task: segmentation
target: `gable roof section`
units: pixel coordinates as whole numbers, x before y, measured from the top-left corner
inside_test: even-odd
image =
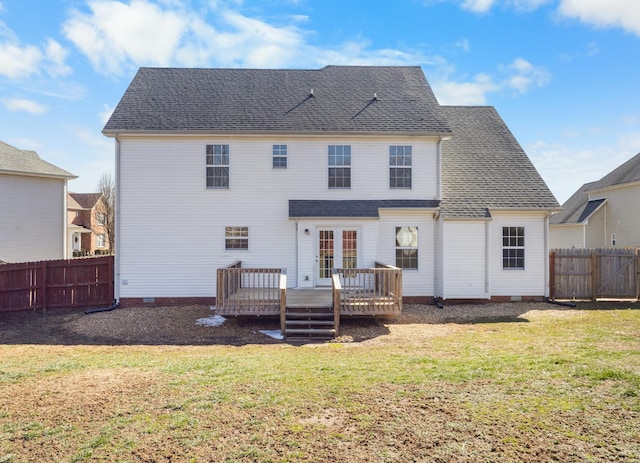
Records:
[[[103,196],[99,193],[69,193],[68,209],[92,209],[100,199]]]
[[[392,208],[406,209],[419,208],[437,208],[440,202],[436,200],[289,200],[289,218],[333,217],[331,218],[344,217],[379,218],[379,209]]]
[[[581,186],[563,205],[563,211],[552,216],[550,220],[550,224],[578,224],[589,218],[595,210],[590,211],[592,207],[592,201],[589,200],[589,193],[593,191],[605,189],[611,187],[640,181],[640,153],[639,153],[597,181],[587,183]]]
[[[559,208],[558,202],[496,110],[492,107],[442,106],[453,132],[452,138],[442,142],[442,213],[444,218],[482,218],[490,216],[490,209],[512,208],[517,209],[539,209],[546,210]]]
[[[166,68],[140,68],[103,130],[103,134],[114,136],[118,133],[360,133],[404,133],[428,135],[450,134],[450,128],[420,67],[346,66],[328,66],[317,70],[222,69]]]
[[[0,173],[55,178],[72,179],[77,177],[70,173],[43,160],[33,151],[24,151],[7,144],[0,141]]]

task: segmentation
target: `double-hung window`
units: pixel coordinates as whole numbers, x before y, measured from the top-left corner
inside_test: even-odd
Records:
[[[418,269],[418,227],[396,227],[395,230],[396,267],[404,269]]]
[[[223,144],[208,144],[206,147],[206,187],[213,189],[229,189],[229,145]]]
[[[96,247],[100,248],[104,248],[106,245],[105,235],[103,234],[98,234],[96,237]]]
[[[389,146],[389,187],[392,189],[412,189],[412,146]]]
[[[328,150],[328,188],[342,188],[347,189],[351,188],[351,146],[347,145],[329,145]]]
[[[249,240],[248,233],[248,227],[241,227],[229,226],[225,228],[225,250],[248,250],[248,244]]]
[[[273,149],[272,153],[273,157],[273,169],[278,168],[287,169],[287,145],[273,145]]]
[[[525,231],[524,227],[503,227],[502,237],[503,259],[503,269],[525,269]]]

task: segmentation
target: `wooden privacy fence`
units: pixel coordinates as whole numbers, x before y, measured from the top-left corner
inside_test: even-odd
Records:
[[[609,298],[614,299],[637,299],[640,292],[639,264],[640,250],[635,248],[607,248],[589,249],[574,248],[570,249],[555,249],[550,252],[550,298],[555,299],[587,299],[592,300]]]
[[[21,263],[0,265],[0,311],[10,311],[61,308],[87,308],[109,306],[114,298],[113,256]]]

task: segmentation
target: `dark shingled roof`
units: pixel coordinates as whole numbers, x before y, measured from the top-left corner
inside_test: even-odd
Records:
[[[452,138],[442,142],[442,215],[447,218],[481,218],[490,216],[489,210],[493,208],[512,208],[523,209],[538,208],[547,210],[560,207],[557,201],[515,138],[497,112],[493,107],[477,107],[443,106],[443,111],[449,122],[453,132]]]
[[[81,209],[92,209],[101,198],[103,194],[99,193],[75,193],[72,192],[68,194],[77,204]],[[69,208],[73,208],[70,205]]]
[[[593,210],[593,201],[589,201],[589,192],[618,185],[640,181],[640,153],[639,153],[597,181],[584,184],[563,204],[563,211],[552,216],[550,220],[550,224],[578,224],[589,218],[589,217],[597,208]]]
[[[172,68],[140,68],[103,130],[103,134],[170,132],[244,133],[405,133],[429,135],[450,134],[450,128],[420,67],[348,66],[328,66],[318,70],[216,69]]]
[[[440,202],[436,200],[289,200],[289,218],[296,218],[321,217],[358,217],[379,218],[379,209],[392,208],[437,208]]]

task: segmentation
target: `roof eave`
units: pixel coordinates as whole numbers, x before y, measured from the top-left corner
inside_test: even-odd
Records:
[[[287,131],[258,131],[260,130],[250,131],[241,130],[235,131],[218,131],[206,129],[200,129],[196,130],[103,130],[102,134],[110,138],[114,138],[120,135],[139,136],[218,136],[281,136],[286,135],[309,136],[398,136],[423,137],[448,137],[452,136],[452,132],[448,131],[437,132],[405,131]]]
[[[32,172],[23,171],[19,171],[4,169],[0,169],[0,174],[14,175],[18,176],[35,177],[43,178],[64,179],[71,180],[79,177],[69,173],[68,175],[62,174],[52,174]]]

